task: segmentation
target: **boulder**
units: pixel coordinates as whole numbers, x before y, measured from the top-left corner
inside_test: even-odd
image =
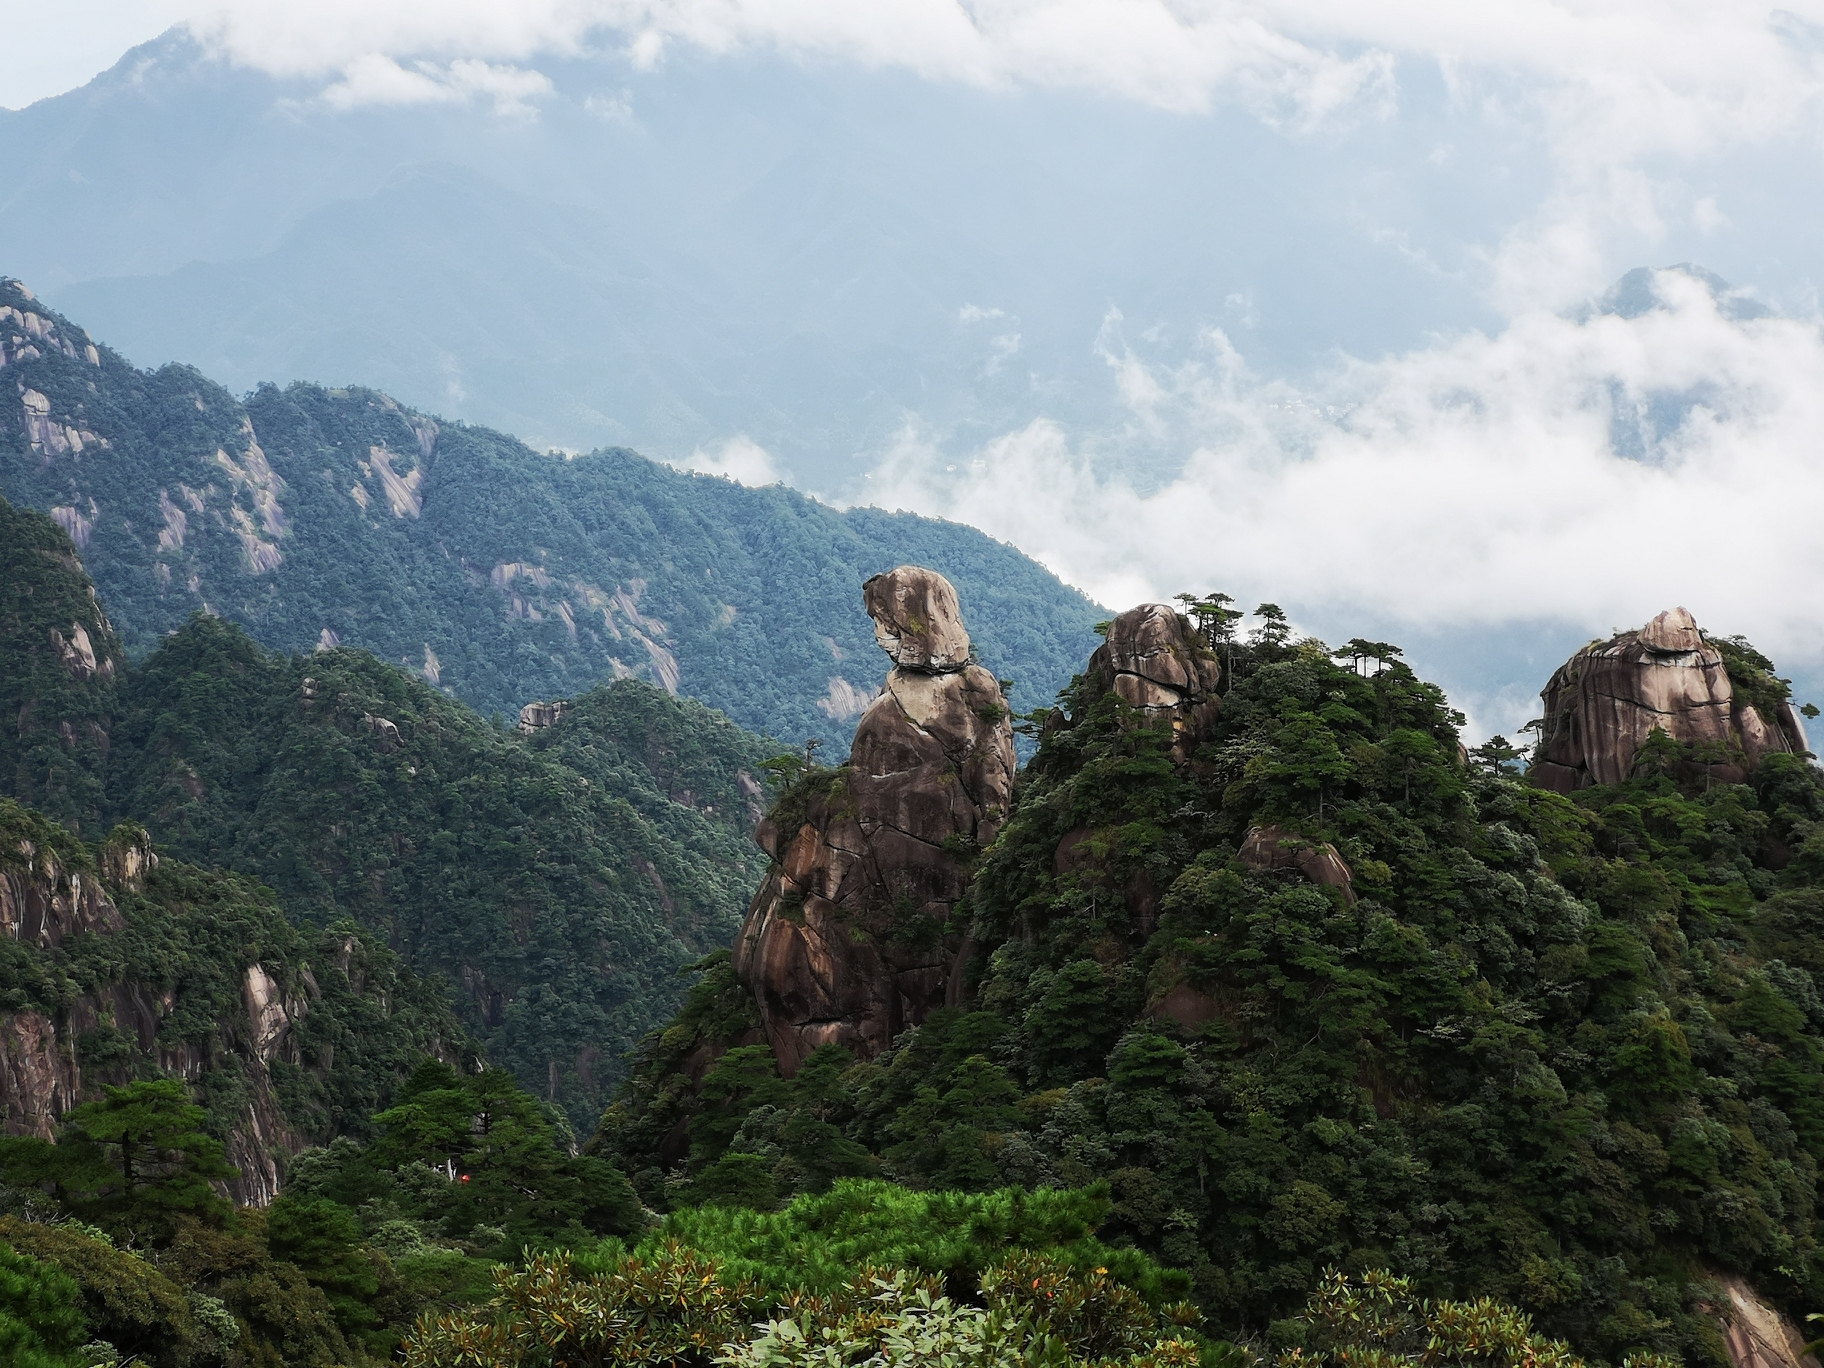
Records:
[[[935,571],[913,566],[903,566],[865,581],[863,588],[863,604],[873,621],[876,641],[900,669],[923,672],[941,672],[961,669],[969,661],[970,641],[962,623],[956,593],[949,581]]]
[[[896,663],[858,724],[847,765],[806,781],[802,813],[776,814],[760,824],[755,837],[775,863],[749,908],[733,954],[736,974],[755,996],[769,1044],[787,1077],[819,1045],[836,1042],[864,1059],[885,1050],[895,1036],[960,994],[959,972],[971,949],[967,936],[949,926],[953,909],[968,885],[973,852],[989,843],[1009,810],[1015,763],[1009,712],[993,674],[967,662],[969,645],[949,582],[929,570],[906,566],[868,581],[863,594],[881,643]]]
[[[1695,764],[1717,782],[1740,782],[1767,754],[1807,751],[1804,732],[1788,704],[1771,720],[1736,698],[1720,652],[1706,642],[1692,615],[1681,606],[1661,613],[1641,628],[1581,648],[1559,669],[1542,691],[1543,729],[1532,773],[1542,786],[1563,792],[1620,782],[1632,775],[1638,750],[1656,727],[1680,745],[1711,747],[1713,759]]]
[[[571,705],[568,700],[559,700],[552,702],[532,702],[523,706],[520,712],[517,730],[525,735],[531,735],[544,728],[553,725],[570,710]]]
[[[1339,889],[1346,903],[1353,905],[1356,901],[1351,872],[1333,845],[1310,841],[1277,825],[1256,823],[1247,829],[1236,859],[1245,867],[1256,872],[1294,869],[1312,884]]]
[[[1183,617],[1168,605],[1145,604],[1122,613],[1110,623],[1104,644],[1093,653],[1087,671],[1101,692],[1112,691],[1149,721],[1172,728],[1174,758],[1187,759],[1212,727],[1219,708],[1220,665],[1216,658],[1198,638]]]

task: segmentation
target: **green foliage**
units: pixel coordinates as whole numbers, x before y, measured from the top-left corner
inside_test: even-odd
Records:
[[[1457,1368],[1480,1364],[1495,1368],[1580,1368],[1581,1362],[1563,1342],[1545,1340],[1534,1333],[1528,1317],[1518,1309],[1486,1298],[1470,1303],[1420,1300],[1412,1280],[1373,1269],[1354,1276],[1328,1269],[1301,1314],[1288,1325],[1286,1335],[1300,1341],[1277,1357],[1280,1368],[1327,1364],[1372,1368],[1409,1364]],[[1645,1368],[1671,1362],[1645,1355],[1628,1361]]]
[[[710,1205],[673,1211],[635,1252],[652,1254],[671,1240],[714,1257],[730,1273],[776,1298],[795,1290],[826,1296],[836,1294],[859,1267],[897,1268],[941,1278],[953,1289],[966,1293],[988,1269],[1015,1255],[1039,1255],[1081,1275],[1102,1267],[1154,1306],[1176,1301],[1190,1290],[1185,1275],[1167,1270],[1137,1250],[1113,1248],[1094,1236],[1112,1209],[1106,1187],[1077,1190],[1003,1188],[994,1192],[918,1191],[881,1181],[844,1179],[824,1193],[799,1195],[776,1213]]]
[[[936,1277],[866,1265],[845,1270],[828,1292],[768,1293],[699,1251],[666,1241],[641,1254],[578,1262],[563,1254],[531,1257],[523,1271],[497,1270],[495,1295],[483,1309],[421,1317],[403,1346],[407,1368],[506,1368],[637,1363],[765,1368],[787,1365],[975,1365],[1010,1368],[1029,1363],[1197,1364],[1196,1345],[1182,1338],[1161,1339],[1159,1317],[1135,1294],[1097,1269],[1082,1274],[1042,1259],[1013,1259],[978,1279],[982,1306],[956,1305]],[[764,1306],[776,1308],[775,1317],[751,1326],[752,1314]]]
[[[186,1223],[160,1262],[160,1269],[187,1289],[196,1305],[198,1330],[211,1331],[215,1356],[229,1347],[252,1363],[284,1364],[288,1368],[351,1368],[360,1362],[360,1348],[343,1334],[330,1301],[302,1267],[274,1257],[264,1236],[265,1212],[245,1208],[221,1228]],[[224,1337],[214,1325],[216,1313],[211,1303],[217,1303],[233,1319],[233,1334]],[[199,1348],[195,1359],[207,1362],[211,1351]]]
[[[237,1171],[223,1160],[222,1144],[201,1129],[207,1113],[189,1100],[187,1089],[178,1080],[162,1079],[103,1088],[103,1098],[74,1107],[63,1117],[64,1133],[54,1150],[51,1180],[61,1199],[79,1215],[142,1242],[168,1242],[183,1217],[219,1223],[228,1206],[210,1187],[210,1181],[237,1176]]]
[[[80,1292],[75,1282],[58,1269],[0,1244],[0,1357],[16,1368],[76,1368],[75,1351],[86,1341],[86,1325],[78,1304]]]
[[[313,1209],[317,1224],[333,1223],[344,1245],[356,1235],[330,1207],[357,1214],[361,1241],[385,1247],[403,1271],[415,1260],[448,1250],[510,1259],[525,1245],[546,1246],[556,1242],[591,1244],[604,1235],[634,1235],[645,1228],[646,1216],[623,1175],[603,1157],[567,1153],[549,1111],[516,1087],[504,1070],[462,1076],[435,1060],[426,1060],[414,1071],[392,1107],[376,1116],[377,1138],[366,1147],[344,1138],[324,1150],[306,1151],[294,1163],[286,1194],[297,1209],[275,1204],[274,1219],[293,1222],[293,1210]]]
[[[48,1225],[0,1215],[0,1242],[61,1272],[74,1282],[88,1333],[109,1344],[126,1360],[136,1359],[159,1368],[187,1368],[209,1339],[185,1290],[145,1259],[113,1247],[105,1238],[69,1224]]]
[[[763,858],[745,837],[751,817],[741,783],[765,755],[765,746],[704,709],[627,680],[582,696],[571,714],[532,740],[492,727],[452,700],[359,652],[344,650],[285,660],[265,654],[234,627],[199,617],[170,638],[127,680],[111,772],[118,809],[139,815],[177,855],[242,871],[272,887],[290,919],[330,925],[346,917],[394,942],[413,969],[459,986],[458,1008],[493,1060],[577,1118],[594,1118],[620,1069],[620,1055],[677,1001],[676,968],[732,933]]]
[[[379,1280],[372,1262],[360,1252],[362,1232],[354,1214],[328,1200],[301,1201],[283,1194],[267,1209],[265,1227],[267,1246],[273,1258],[298,1268],[312,1285],[322,1290],[345,1334],[372,1327],[376,1319],[368,1305],[379,1290]]]
[[[99,835],[104,805],[105,765],[118,671],[124,662],[117,640],[91,590],[66,532],[42,514],[12,507],[0,498],[0,720],[0,793],[35,807],[61,823]]]
[[[494,1273],[496,1293],[486,1307],[462,1313],[422,1316],[404,1342],[406,1368],[538,1368],[563,1364],[582,1368],[621,1363],[659,1363],[707,1366],[716,1349],[742,1333],[756,1300],[750,1287],[724,1279],[714,1262],[690,1250],[668,1244],[648,1259],[622,1258],[605,1270],[578,1277],[566,1253],[531,1257],[522,1272],[501,1268]]]
[[[1197,755],[1174,765],[1167,736],[1079,679],[1047,720],[1011,819],[982,858],[965,906],[975,947],[962,1006],[935,1012],[875,1060],[845,1064],[816,1092],[816,1116],[896,1182],[924,1194],[1107,1186],[1095,1238],[1181,1270],[1206,1316],[1232,1333],[1273,1336],[1292,1323],[1324,1268],[1398,1268],[1422,1298],[1501,1301],[1592,1358],[1717,1360],[1701,1269],[1733,1269],[1794,1312],[1824,1303],[1824,1258],[1816,1219],[1824,1114],[1824,781],[1798,757],[1769,756],[1745,785],[1651,763],[1625,785],[1563,797],[1522,783],[1509,746],[1464,760],[1449,704],[1382,643],[1354,641],[1340,653],[1289,638],[1272,615],[1248,643],[1225,641],[1223,708]],[[732,1154],[758,1157],[786,1211],[814,1188],[777,1138],[780,1117],[812,1114],[799,1078],[771,1081],[735,987],[711,964],[688,1015],[645,1045],[629,1091],[604,1116],[596,1141],[659,1198],[683,1201]],[[1237,858],[1249,828],[1265,823],[1335,852],[1353,874],[1353,899],[1287,869],[1252,869]],[[709,1097],[647,1071],[730,1055],[740,1045],[749,1087]],[[776,1216],[723,1206],[668,1217],[740,1230]]]
[[[97,854],[56,824],[6,799],[0,799],[0,871],[44,886],[44,895],[78,901],[80,880],[109,894],[125,925],[116,930],[81,931],[46,944],[0,939],[0,1010],[85,1013],[98,1024],[76,1041],[86,1082],[119,1085],[160,1076],[159,1053],[196,1060],[208,1135],[224,1141],[257,1099],[271,1098],[300,1137],[321,1142],[343,1133],[361,1135],[418,1058],[428,1051],[464,1052],[467,1041],[437,986],[416,979],[393,955],[347,921],[323,930],[289,925],[270,892],[249,880],[163,859],[133,885],[110,886],[102,879]],[[281,1054],[260,1062],[247,1042],[246,982],[255,965],[295,1008]],[[121,828],[108,842],[133,844],[131,830]]]
[[[716,1361],[730,1368],[802,1368],[856,1363],[911,1368],[933,1364],[1009,1368],[1033,1363],[1191,1365],[1199,1363],[1196,1343],[1180,1337],[1160,1338],[1157,1320],[1132,1292],[1109,1280],[1100,1269],[1082,1277],[1041,1260],[1015,1260],[983,1275],[980,1284],[982,1306],[960,1305],[944,1294],[938,1281],[895,1270],[889,1273],[864,1268],[834,1297],[793,1299],[784,1315],[764,1323],[753,1338],[729,1345]]]
[[[1741,636],[1725,637],[1706,635],[1706,643],[1721,654],[1732,687],[1731,692],[1739,704],[1754,706],[1769,725],[1777,725],[1779,704],[1791,698],[1790,681],[1778,677],[1772,661]]]

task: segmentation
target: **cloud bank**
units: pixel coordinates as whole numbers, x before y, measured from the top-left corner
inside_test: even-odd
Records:
[[[1076,87],[1175,110],[1198,111],[1234,99],[1286,120],[1313,122],[1346,108],[1391,97],[1394,60],[1412,56],[1441,66],[1458,102],[1496,117],[1550,122],[1566,147],[1602,161],[1670,148],[1685,152],[1784,133],[1816,115],[1824,48],[1824,3],[1802,0],[1782,6],[1630,0],[1509,0],[1501,5],[1445,6],[1406,0],[940,0],[578,0],[240,0],[217,5],[202,0],[191,25],[236,60],[282,76],[333,76],[371,58],[520,62],[618,47],[650,66],[675,42],[714,52],[755,50],[907,70],[929,78],[992,86]]]
[[[1810,161],[1824,140],[1824,0],[1796,0],[1780,8],[1718,0],[1507,0],[1503,4],[1442,6],[1408,0],[878,0],[523,0],[194,0],[191,29],[228,59],[285,77],[317,80],[333,105],[490,99],[502,113],[527,114],[550,92],[535,64],[549,58],[603,57],[652,71],[675,49],[854,65],[991,89],[1072,89],[1191,115],[1235,105],[1296,136],[1395,119],[1402,106],[1402,80],[1443,81],[1452,120],[1505,132],[1541,149],[1552,168],[1552,190],[1478,247],[1491,301],[1506,313],[1564,305],[1614,275],[1614,262],[1664,239],[1674,221],[1716,232],[1727,216],[1686,183],[1680,168],[1739,149],[1789,145]]]
[[[1311,614],[1362,616],[1424,628],[1484,628],[1554,619],[1601,635],[1682,602],[1704,621],[1742,631],[1791,666],[1824,666],[1824,537],[1824,334],[1811,322],[1752,316],[1685,272],[1654,273],[1656,305],[1637,315],[1524,313],[1495,335],[1477,334],[1375,363],[1351,362],[1316,390],[1256,378],[1220,331],[1207,332],[1195,354],[1170,363],[1145,359],[1111,339],[1105,353],[1129,416],[1126,430],[1076,436],[1043,419],[959,457],[908,430],[868,478],[866,501],[964,521],[1014,543],[1110,606],[1220,588],[1251,605],[1267,596]],[[1163,441],[1184,451],[1182,469],[1152,488],[1123,473],[1123,449]]]

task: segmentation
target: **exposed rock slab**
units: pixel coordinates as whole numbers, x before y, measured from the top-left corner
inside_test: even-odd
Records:
[[[1356,899],[1350,870],[1333,845],[1325,842],[1313,842],[1275,824],[1259,824],[1248,827],[1236,858],[1246,868],[1259,872],[1294,869],[1312,884],[1338,889],[1347,903],[1353,905]]]
[[[1790,1319],[1759,1296],[1741,1277],[1731,1274],[1719,1274],[1713,1278],[1729,1299],[1727,1306],[1710,1308],[1719,1320],[1724,1345],[1731,1368],[1818,1368],[1818,1360],[1805,1352],[1805,1339]]]
[[[1656,727],[1680,745],[1708,747],[1712,758],[1702,766],[1716,782],[1740,782],[1767,754],[1806,751],[1804,732],[1788,704],[1770,721],[1736,698],[1721,654],[1706,642],[1692,615],[1682,607],[1664,611],[1643,627],[1582,648],[1554,674],[1542,692],[1544,730],[1532,774],[1541,785],[1562,792],[1622,782],[1632,774],[1639,749]]]
[[[1010,717],[997,681],[987,670],[967,663],[969,647],[951,585],[934,571],[905,566],[864,585],[864,603],[875,617],[877,638],[897,663],[858,724],[848,764],[821,780],[792,831],[764,821],[755,836],[775,864],[752,903],[735,947],[735,972],[756,997],[768,1041],[788,1077],[818,1045],[837,1043],[866,1059],[960,992],[958,972],[971,947],[948,922],[969,881],[971,854],[991,841],[1009,809],[1015,764]]]
[[[1151,722],[1172,727],[1174,757],[1186,760],[1213,725],[1219,709],[1220,664],[1180,615],[1168,605],[1144,604],[1123,613],[1111,622],[1103,645],[1092,654],[1087,671],[1103,692],[1112,691]]]
[[[566,699],[552,702],[531,702],[521,708],[517,728],[522,734],[531,735],[544,728],[553,725],[570,710],[571,704]]]

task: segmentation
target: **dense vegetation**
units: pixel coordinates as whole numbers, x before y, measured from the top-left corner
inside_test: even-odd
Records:
[[[594,1139],[653,1205],[711,1199],[766,1208],[851,1173],[875,1173],[921,1191],[1072,1187],[1106,1177],[1114,1202],[1101,1234],[1184,1271],[1210,1324],[1291,1351],[1310,1327],[1294,1317],[1326,1267],[1398,1270],[1428,1296],[1494,1296],[1529,1311],[1546,1331],[1607,1362],[1654,1352],[1720,1364],[1714,1276],[1735,1271],[1796,1312],[1824,1304],[1816,1212],[1824,1136],[1824,781],[1797,757],[1770,757],[1745,784],[1704,786],[1699,766],[1650,766],[1624,786],[1563,797],[1528,786],[1500,741],[1464,757],[1446,700],[1379,644],[1292,643],[1271,618],[1249,642],[1223,648],[1225,698],[1215,733],[1190,764],[1173,765],[1164,737],[1080,678],[1057,709],[1034,718],[1043,737],[1006,830],[983,856],[963,913],[979,947],[964,1008],[939,1011],[880,1058],[858,1064],[830,1046],[782,1081],[765,1046],[726,1048],[693,1091],[680,1080],[685,1060],[750,1038],[754,1011],[720,958],[708,961],[679,1018],[645,1043],[629,1087]],[[1235,858],[1249,825],[1269,822],[1337,848],[1353,872],[1355,899],[1287,872],[1253,873]],[[1086,838],[1094,857],[1062,871],[1054,855],[1066,837]]]
[[[745,836],[749,815],[739,776],[758,770],[766,749],[720,717],[630,680],[599,688],[535,745],[364,653],[345,649],[286,659],[267,654],[233,626],[201,617],[183,627],[128,677],[116,726],[110,779],[118,810],[139,816],[165,846],[189,859],[243,871],[270,885],[291,917],[326,924],[346,915],[384,935],[419,972],[442,974],[491,1059],[587,1124],[617,1076],[621,1054],[677,1001],[676,969],[733,933],[761,859]]]
[[[82,1094],[47,1139],[0,1140],[0,1352],[27,1364],[350,1365],[399,1352],[421,1366],[629,1361],[781,1363],[1228,1363],[1242,1345],[1279,1363],[1723,1364],[1714,1311],[1735,1274],[1795,1315],[1824,1305],[1817,1209],[1824,1126],[1824,779],[1795,756],[1770,756],[1745,784],[1724,784],[1662,733],[1625,784],[1564,797],[1530,786],[1501,739],[1466,754],[1446,700],[1383,644],[1294,642],[1276,612],[1238,643],[1216,598],[1192,605],[1222,666],[1222,708],[1194,756],[1080,675],[1050,709],[1032,705],[1080,657],[1089,609],[1012,552],[955,528],[677,475],[620,452],[553,461],[488,431],[435,424],[369,392],[264,388],[241,405],[186,369],[139,373],[53,319],[65,342],[18,364],[42,405],[0,409],[0,488],[63,514],[144,659],[129,668],[63,530],[0,501],[0,877],[50,853],[68,875],[103,880],[113,822],[143,821],[166,858],[142,880],[109,884],[125,925],[44,942],[0,937],[0,1022],[55,1021]],[[950,932],[974,945],[962,999],[866,1062],[829,1045],[782,1079],[723,946],[761,869],[747,837],[771,747],[656,679],[784,736],[841,735],[838,701],[879,676],[856,582],[901,559],[937,564],[961,588],[985,662],[1015,676],[1034,755]],[[266,1111],[309,1148],[268,1210],[230,1209],[220,1193]],[[1242,863],[1244,837],[1262,823],[1339,854],[1348,889]],[[250,969],[300,1010],[270,1059],[250,1039]],[[448,694],[499,710],[532,695],[576,697],[568,716],[526,738]],[[1736,637],[1721,645],[1738,692],[1765,705],[1785,695],[1770,661]],[[831,777],[804,764],[784,805]]]
[[[72,1304],[84,1331],[105,1345],[103,1353],[76,1361],[111,1363],[108,1351],[166,1368],[267,1364],[320,1368],[388,1359],[415,1316],[460,1308],[488,1294],[490,1261],[565,1240],[593,1250],[603,1236],[638,1234],[646,1222],[623,1178],[604,1161],[569,1154],[561,1119],[521,1091],[502,1070],[460,1074],[435,1060],[423,1060],[380,1112],[364,1119],[365,1144],[347,1136],[298,1157],[286,1192],[267,1208],[231,1208],[209,1185],[230,1169],[201,1109],[173,1079],[114,1086],[66,1115],[55,1143],[33,1138],[0,1139],[0,1199],[12,1214],[0,1216],[0,1315],[51,1326],[67,1349],[81,1343],[56,1306]],[[7,1304],[6,1259],[20,1255],[72,1281],[23,1315]]]
[[[0,498],[0,716],[9,723],[0,727],[0,793],[8,793],[77,830],[96,829],[103,820],[107,731],[114,710],[117,673],[124,656],[76,559],[69,538],[44,516],[13,508]],[[73,651],[76,626],[86,632],[96,668],[92,673],[65,656]]]
[[[119,654],[64,533],[41,515],[0,505],[10,534],[0,691],[24,699],[4,739],[14,763],[0,769],[0,794],[55,802],[58,814],[88,827],[123,818],[143,823],[161,847],[195,865],[229,869],[262,881],[292,922],[326,928],[348,918],[394,947],[417,973],[442,977],[490,1059],[588,1127],[620,1075],[624,1052],[674,1008],[682,988],[675,971],[732,935],[764,859],[748,838],[771,748],[704,707],[631,679],[582,693],[566,717],[528,738],[487,720],[420,680],[349,647],[286,658],[265,651],[225,620],[196,614],[136,666],[82,679],[54,645],[50,630],[87,606],[94,648],[111,661]]]
[[[36,813],[0,798],[0,874],[30,896],[70,898],[77,881],[106,889],[125,924],[118,931],[81,931],[51,944],[0,936],[0,1014],[38,1012],[74,1034],[72,1063],[87,1087],[161,1079],[169,1068],[194,1076],[211,1135],[223,1142],[259,1099],[275,1101],[279,1118],[303,1143],[369,1133],[368,1119],[427,1052],[465,1061],[475,1054],[439,986],[415,978],[383,944],[346,921],[327,927],[295,927],[282,915],[270,891],[250,880],[165,859],[133,884],[110,882],[97,853],[144,838],[130,826],[119,827],[101,847],[90,847]],[[250,1036],[244,989],[248,968],[257,964],[295,1013],[279,1053],[261,1061]],[[44,875],[48,860],[60,870],[54,881]],[[13,1097],[9,1112],[35,1100]]]
[[[834,678],[870,695],[883,670],[858,593],[864,578],[907,561],[935,566],[956,582],[983,663],[1015,682],[1015,703],[1028,708],[1050,699],[1091,647],[1095,607],[1014,549],[963,526],[865,508],[840,513],[781,486],[757,490],[672,470],[620,449],[569,459],[534,452],[503,434],[417,415],[372,390],[264,386],[241,402],[187,366],[140,372],[103,346],[87,361],[87,335],[0,279],[0,304],[47,318],[74,355],[45,343],[7,368],[46,403],[48,420],[87,436],[79,452],[32,448],[26,412],[11,400],[0,406],[0,495],[45,512],[61,507],[130,652],[140,654],[202,607],[238,623],[271,650],[309,651],[325,632],[425,676],[482,712],[515,716],[522,702],[568,696],[628,671],[705,702],[743,726],[793,744],[810,735],[843,745],[852,725],[853,694],[830,695]]]

